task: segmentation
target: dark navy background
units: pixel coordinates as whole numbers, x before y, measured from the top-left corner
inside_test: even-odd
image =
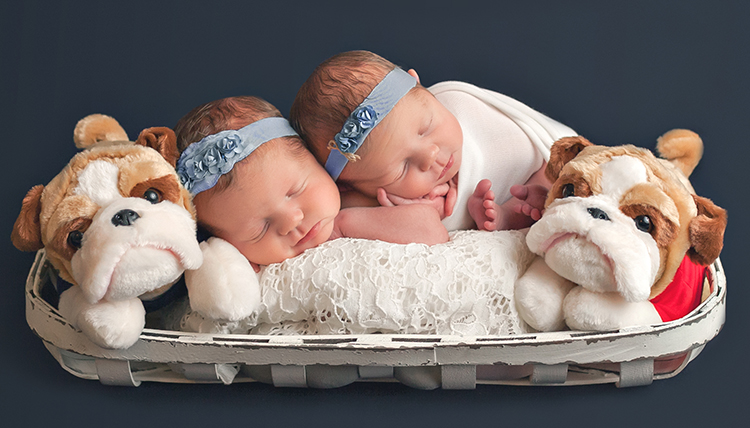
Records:
[[[436,2],[327,2],[321,7],[312,2],[64,1],[0,1],[0,152],[2,192],[2,286],[0,290],[0,417],[14,426],[130,427],[135,426],[471,426],[490,423],[507,426],[745,426],[747,414],[750,286],[744,275],[748,237],[748,125],[750,94],[750,3],[739,1],[592,1]],[[573,387],[527,387],[479,386],[473,391],[419,391],[397,384],[358,383],[335,390],[282,389],[260,384],[216,385],[143,384],[138,388],[110,387],[74,377],[60,368],[25,322],[23,286],[34,255],[15,251],[8,238],[23,196],[33,185],[47,183],[76,151],[71,134],[76,121],[90,113],[105,113],[117,118],[133,139],[143,127],[170,126],[197,104],[225,96],[248,94],[264,97],[287,114],[298,87],[317,64],[337,52],[354,49],[370,49],[407,68],[415,68],[426,85],[445,80],[463,80],[508,94],[563,122],[598,144],[632,144],[652,148],[657,137],[673,127],[692,128],[704,138],[705,156],[691,177],[697,192],[729,210],[730,221],[721,258],[729,277],[726,327],[679,376],[644,387],[619,390],[612,385]]]

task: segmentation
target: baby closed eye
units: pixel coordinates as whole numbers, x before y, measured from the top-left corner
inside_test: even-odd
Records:
[[[302,182],[290,189],[286,196],[287,198],[291,198],[297,196],[298,196],[303,193],[307,186],[307,180],[303,181],[305,182]]]
[[[407,174],[409,166],[409,162],[407,161],[405,161],[402,168],[400,173],[396,180],[393,181],[397,181],[403,179]]]
[[[250,235],[251,237],[245,241],[248,243],[256,243],[260,241],[265,235],[268,230],[269,226],[269,221],[265,220],[263,224],[261,229],[256,233]]]
[[[419,136],[423,136],[429,133],[431,129],[433,121],[433,115],[430,115],[429,120],[425,121],[421,127],[419,129],[418,134]]]

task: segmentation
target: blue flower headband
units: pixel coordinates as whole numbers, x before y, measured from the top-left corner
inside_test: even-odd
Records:
[[[284,117],[271,117],[256,121],[238,130],[227,130],[205,137],[201,140],[190,145],[181,155],[177,163],[176,171],[184,187],[194,195],[211,188],[216,184],[220,176],[231,171],[234,165],[245,158],[264,143],[277,138],[298,135]]]
[[[417,83],[416,79],[401,68],[397,67],[389,73],[384,78],[372,91],[367,97],[350,115],[346,120],[341,131],[335,135],[328,145],[330,151],[325,165],[325,169],[333,179],[337,180],[342,171],[348,162],[360,158],[355,153],[362,144],[371,130],[387,115],[401,98],[409,92]]]

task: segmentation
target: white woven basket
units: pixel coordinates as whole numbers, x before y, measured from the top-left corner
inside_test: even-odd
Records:
[[[306,336],[225,335],[145,329],[136,344],[125,350],[103,349],[89,341],[84,334],[67,322],[51,304],[41,298],[41,290],[52,270],[42,249],[37,254],[26,283],[26,304],[27,322],[64,369],[78,377],[98,380],[104,384],[138,386],[142,381],[188,383],[225,383],[259,381],[281,386],[326,388],[342,386],[355,381],[397,381],[415,388],[472,389],[478,384],[546,385],[569,385],[613,383],[620,387],[644,385],[677,375],[722,328],[725,318],[726,279],[719,259],[710,268],[713,291],[709,298],[687,316],[675,321],[649,326],[602,332],[567,331],[506,336],[468,336],[373,334],[368,335]]]

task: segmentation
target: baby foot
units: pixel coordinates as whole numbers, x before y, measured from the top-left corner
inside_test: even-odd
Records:
[[[529,217],[534,221],[538,221],[540,219],[544,209],[544,205],[547,197],[548,189],[541,185],[533,184],[531,185],[515,185],[510,188],[511,195],[518,199],[521,203],[515,204],[513,208],[516,213],[521,213]]]
[[[479,230],[498,230],[500,223],[499,213],[500,207],[494,201],[494,193],[491,189],[491,181],[488,179],[483,179],[477,185],[474,192],[469,198],[467,205],[469,213],[476,224]]]

